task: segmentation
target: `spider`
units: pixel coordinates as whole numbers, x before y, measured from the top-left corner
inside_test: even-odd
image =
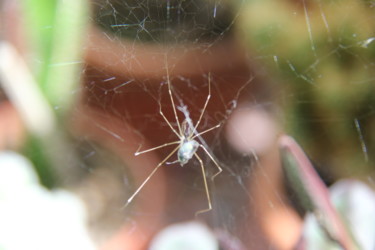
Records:
[[[208,95],[196,125],[194,126],[189,116],[187,111],[184,112],[185,116],[185,120],[180,124],[175,105],[173,95],[172,97],[171,83],[169,77],[168,67],[167,70],[167,77],[168,91],[174,114],[177,123],[178,131],[174,128],[164,114],[160,104],[159,107],[159,112],[174,134],[178,137],[177,141],[170,142],[143,151],[139,151],[140,147],[135,153],[136,156],[162,148],[172,145],[180,144],[172,150],[155,168],[127,201],[126,206],[128,205],[155,173],[164,163],[168,164],[167,160],[177,151],[177,160],[169,164],[178,163],[182,166],[186,164],[194,156],[199,161],[203,177],[208,206],[206,209],[200,210],[195,213],[196,217],[199,214],[212,210],[212,206],[206,178],[205,169],[202,159],[198,156],[197,151],[199,147],[205,152],[214,163],[218,170],[211,178],[212,180],[223,171],[222,169],[206,148],[194,139],[208,132],[220,127],[221,123],[202,132],[198,133],[196,130],[200,123],[209,101],[211,97],[211,87],[210,76],[209,74],[208,89]]]

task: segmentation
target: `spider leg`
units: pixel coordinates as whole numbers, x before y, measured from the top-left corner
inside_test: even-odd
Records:
[[[180,135],[183,135],[183,131],[182,131],[180,123],[178,118],[176,109],[174,101],[172,94],[171,88],[171,84],[169,76],[169,70],[167,65],[166,64],[167,78],[168,90],[171,102],[173,109],[174,115],[178,126],[179,132]],[[175,130],[173,129],[176,134],[177,134]],[[179,138],[182,137],[178,135]],[[167,120],[166,117],[165,120]],[[161,108],[160,109],[161,111]],[[164,118],[164,115],[163,116]]]
[[[178,160],[176,160],[172,162],[165,162],[167,165],[171,165],[176,163],[180,163],[180,161]]]
[[[141,154],[146,153],[151,151],[156,150],[160,148],[163,148],[170,145],[178,144],[181,142],[179,141],[175,141],[173,142],[165,143],[165,144],[155,147],[142,151],[139,151],[140,147],[141,149],[141,144],[140,146],[134,154],[136,156],[140,155]]]
[[[191,140],[199,136],[201,136],[201,135],[211,131],[212,130],[213,130],[220,127],[222,124],[221,122],[215,126],[210,128],[206,130],[204,130],[204,131],[194,135],[195,136],[190,137],[189,140]]]
[[[203,107],[202,111],[198,120],[195,126],[193,132],[192,130],[192,134],[194,134],[201,121],[201,120],[206,109],[208,103],[211,97],[211,74],[209,74],[209,80],[208,84],[209,88],[209,92],[205,103]],[[190,137],[193,135],[188,136]]]
[[[209,194],[207,182],[206,178],[205,169],[202,161],[200,157],[195,153],[194,155],[198,160],[200,164],[202,172],[204,183],[206,194],[208,204],[208,208],[201,210],[197,211],[195,214],[196,218],[198,214],[204,213],[209,211],[213,209],[212,208],[211,199]]]
[[[218,168],[218,172],[214,174],[211,178],[211,180],[215,180],[213,179],[222,172],[222,169],[217,162],[209,152],[203,145],[199,144],[199,145],[206,153],[214,163],[217,168]]]
[[[122,207],[124,208],[128,205],[139,192],[149,180],[155,173],[163,164],[165,162],[177,151],[179,147],[176,147],[170,154],[161,161],[149,175],[138,188],[131,196],[127,201],[125,205]]]
[[[166,117],[162,111],[161,104],[159,104],[159,113],[163,118],[168,125],[171,129],[180,139],[181,136],[180,135],[173,127]],[[181,131],[180,126],[179,122],[177,122],[179,129],[179,131],[180,129]]]

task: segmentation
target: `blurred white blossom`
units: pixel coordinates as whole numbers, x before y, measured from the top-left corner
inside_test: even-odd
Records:
[[[76,250],[90,250],[95,249],[94,245],[90,238],[85,225],[85,212],[83,204],[78,198],[71,193],[62,190],[50,191],[41,186],[30,162],[22,156],[13,152],[0,152],[0,250],[22,250],[26,249],[31,250]]]

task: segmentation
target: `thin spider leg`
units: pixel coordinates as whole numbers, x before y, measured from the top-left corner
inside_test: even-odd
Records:
[[[174,101],[172,94],[171,88],[171,84],[169,76],[169,71],[168,66],[166,66],[167,76],[168,91],[170,96],[171,103],[173,108],[174,115],[178,126],[180,136],[181,135],[183,135],[183,131],[182,131],[180,123],[178,118],[176,109]]]
[[[204,165],[200,157],[195,153],[194,155],[198,160],[200,164],[202,172],[204,183],[206,194],[208,204],[208,208],[204,209],[205,210],[200,210],[195,213],[196,218],[198,214],[204,213],[209,211],[212,210],[211,199],[210,197],[207,183],[205,170]]]
[[[193,136],[187,139],[192,140],[193,140],[193,139],[206,133],[211,131],[212,130],[213,130],[220,127],[222,124],[223,123],[220,123],[215,126],[208,129]]]
[[[139,187],[127,201],[125,205],[122,207],[124,208],[128,205],[139,192],[150,179],[155,173],[162,165],[165,162],[180,148],[178,147],[176,147],[168,156],[161,161],[149,175]]]
[[[159,106],[159,111],[160,115],[164,118],[165,121],[171,129],[177,136],[179,138],[181,137],[179,133],[175,130],[171,124],[165,116],[163,112],[162,111],[161,105],[159,103],[160,108]],[[180,126],[178,122],[179,128]],[[181,130],[180,127],[179,130]]]
[[[176,160],[172,162],[166,162],[167,165],[175,164],[176,163],[180,163],[180,160],[176,159],[178,160]]]
[[[209,88],[209,92],[205,103],[203,107],[202,111],[198,120],[191,135],[188,137],[191,137],[195,132],[200,123],[207,106],[209,101],[211,97],[211,74],[209,74],[209,80],[208,84]]]
[[[222,169],[217,162],[209,152],[204,146],[200,144],[199,146],[203,149],[210,158],[214,163],[217,168],[218,168],[218,172],[211,177],[211,180],[215,180],[213,179],[222,172]]]
[[[145,153],[161,148],[171,145],[178,144],[181,142],[179,141],[175,141],[173,142],[165,143],[165,144],[155,147],[142,151],[140,151],[138,150],[142,147],[140,146],[138,149],[134,154],[136,156],[140,155],[141,154]]]

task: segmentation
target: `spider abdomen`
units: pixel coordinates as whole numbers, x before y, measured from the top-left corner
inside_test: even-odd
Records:
[[[193,156],[197,150],[199,146],[199,144],[197,141],[193,140],[187,140],[182,143],[181,143],[180,147],[178,151],[178,160],[182,166],[188,162]]]

